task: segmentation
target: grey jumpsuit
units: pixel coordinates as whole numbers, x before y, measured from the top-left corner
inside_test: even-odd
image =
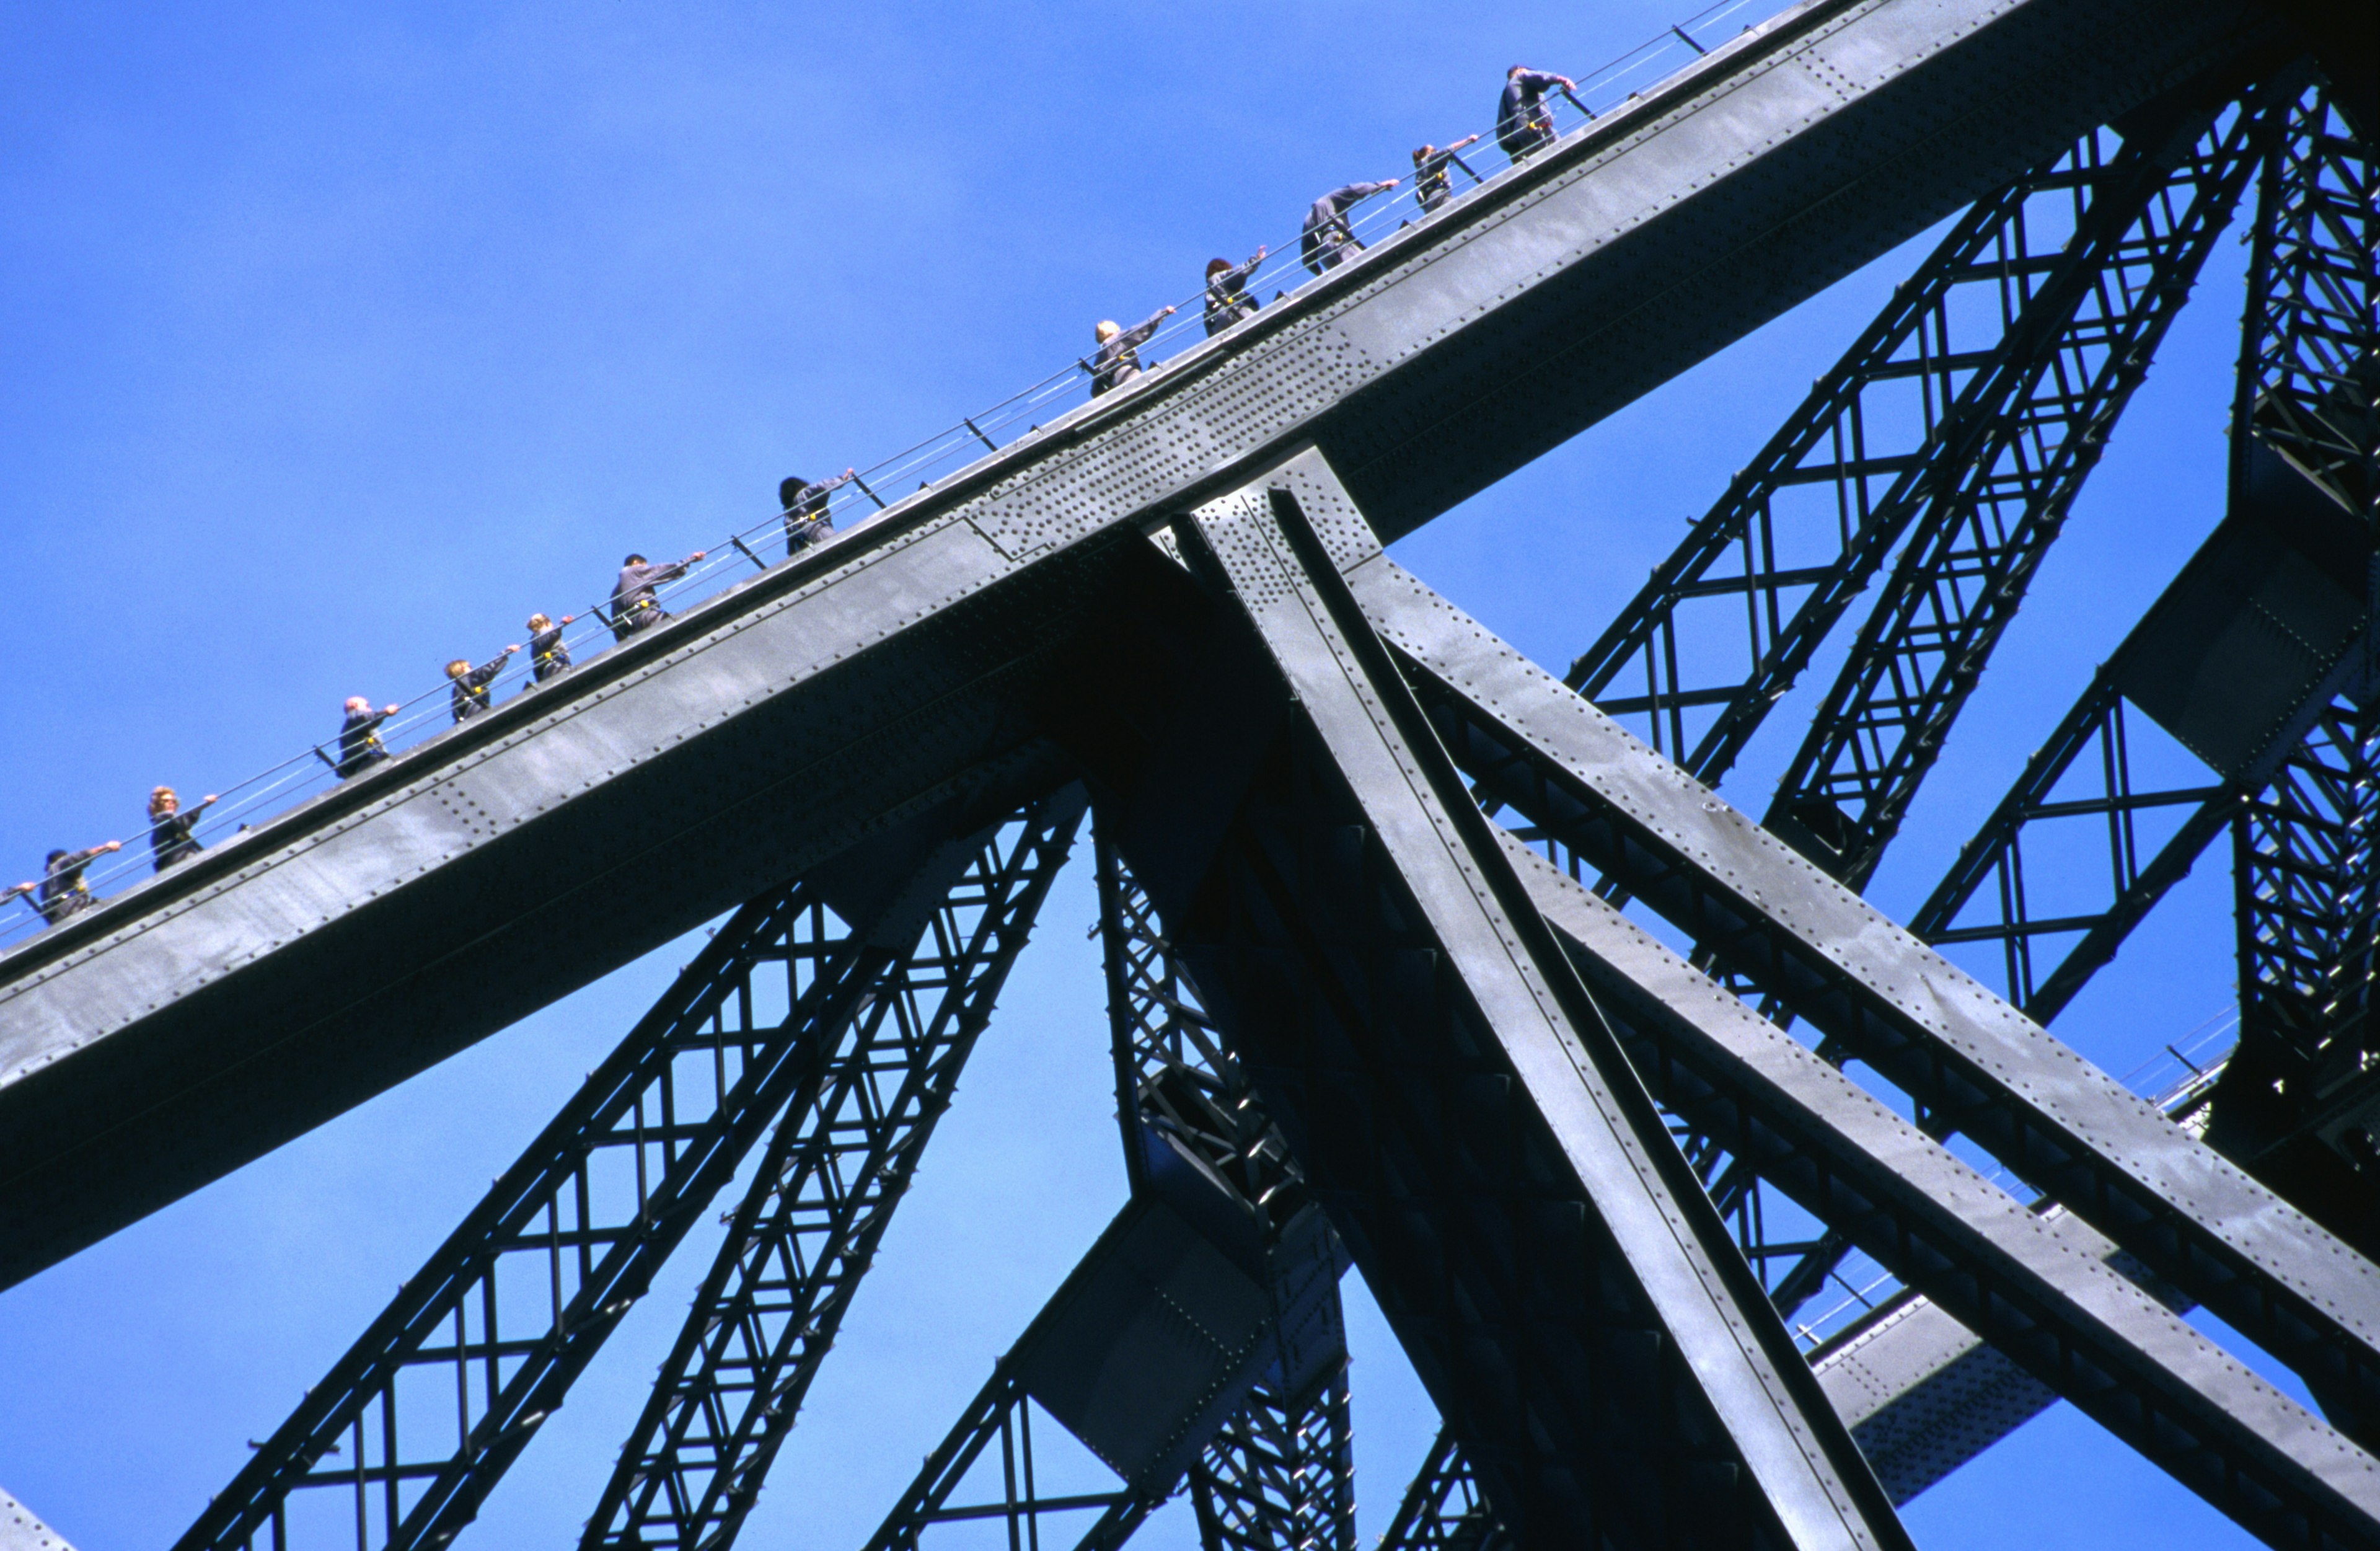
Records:
[[[492,702],[488,687],[501,672],[509,659],[508,653],[452,680],[452,709],[454,721],[458,724],[491,708]]]
[[[1167,314],[1161,310],[1140,324],[1123,331],[1099,346],[1092,360],[1092,395],[1100,396],[1138,377],[1142,370],[1136,348],[1150,339]]]
[[[1378,182],[1358,182],[1345,185],[1316,200],[1305,220],[1302,237],[1302,259],[1306,268],[1318,275],[1345,262],[1350,249],[1360,251],[1365,246],[1353,236],[1344,213],[1361,200],[1390,187]]]
[[[826,481],[802,483],[795,479],[782,482],[780,491],[789,558],[832,535],[834,529],[827,508],[829,495],[856,476],[848,474]]]
[[[377,726],[387,718],[385,713],[367,711],[348,714],[343,724],[339,739],[341,756],[337,765],[337,774],[341,779],[351,778],[390,757],[375,732]]]
[[[1525,69],[1510,76],[1500,97],[1497,125],[1498,142],[1516,163],[1555,140],[1550,114],[1543,107],[1542,99],[1544,92],[1560,85],[1560,78],[1550,73]]]
[[[1260,260],[1252,258],[1239,265],[1215,275],[1207,286],[1204,319],[1206,333],[1211,337],[1257,311],[1261,304],[1245,289],[1248,279]]]
[[[669,617],[659,605],[654,592],[655,585],[685,575],[687,562],[660,564],[647,563],[624,567],[618,576],[612,603],[613,618],[612,627],[616,640],[622,641]]]

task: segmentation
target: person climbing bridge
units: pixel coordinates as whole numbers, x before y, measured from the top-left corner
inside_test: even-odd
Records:
[[[1550,110],[1543,101],[1546,92],[1556,88],[1568,92],[1575,85],[1570,78],[1515,65],[1510,67],[1500,103],[1496,132],[1500,145],[1516,164],[1553,142],[1556,138]]]
[[[659,606],[654,589],[660,583],[684,576],[688,567],[705,558],[704,551],[696,551],[680,563],[653,565],[643,555],[631,552],[624,560],[613,597],[611,627],[617,641],[623,641],[670,617]]]
[[[540,684],[570,668],[572,661],[563,629],[574,621],[575,616],[565,614],[558,623],[540,611],[532,615],[525,624],[529,635],[528,646],[535,682]]]
[[[446,665],[445,672],[452,683],[452,710],[454,722],[457,725],[492,708],[492,701],[489,687],[521,647],[513,643],[506,646],[498,657],[476,668],[466,659],[454,659]]]
[[[782,480],[779,490],[789,558],[832,536],[834,531],[828,507],[832,493],[856,478],[856,470],[847,468],[842,475],[821,482],[809,482],[797,475]]]
[[[1347,261],[1348,250],[1362,250],[1365,245],[1354,236],[1345,213],[1363,199],[1394,189],[1401,180],[1393,178],[1379,182],[1358,182],[1342,186],[1314,202],[1305,217],[1302,236],[1301,259],[1306,268],[1317,275]]]
[[[1207,265],[1204,322],[1207,335],[1211,337],[1258,311],[1261,303],[1245,290],[1248,280],[1269,253],[1269,248],[1260,246],[1256,254],[1237,266],[1219,256]]]
[[[203,849],[192,833],[203,811],[218,800],[217,795],[208,795],[188,812],[182,812],[175,788],[162,785],[153,788],[149,803],[154,871],[161,873],[171,866],[197,856]]]
[[[55,849],[46,855],[44,877],[38,883],[19,883],[7,893],[22,897],[52,926],[98,903],[83,877],[85,867],[98,856],[121,850],[121,840],[111,840],[101,845],[76,852]]]
[[[1098,347],[1091,363],[1093,397],[1100,396],[1136,378],[1143,372],[1136,347],[1148,342],[1164,319],[1178,310],[1170,304],[1131,329],[1123,329],[1112,321],[1101,321],[1094,328]]]
[[[377,734],[379,725],[395,714],[399,707],[393,702],[376,713],[364,697],[355,696],[345,702],[346,714],[339,736],[340,757],[334,768],[341,780],[353,778],[391,757]]]
[[[1448,168],[1460,152],[1482,138],[1480,134],[1475,133],[1444,148],[1427,143],[1412,152],[1415,173],[1415,192],[1420,207],[1426,213],[1433,212],[1451,200],[1452,192]]]

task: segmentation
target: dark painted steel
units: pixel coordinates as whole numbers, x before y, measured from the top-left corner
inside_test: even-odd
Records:
[[[1716,786],[1829,633],[1897,548],[1900,556],[1770,802],[1764,824],[1854,887],[1873,873],[2169,324],[2305,75],[2296,65],[2227,104],[2239,75],[2226,69],[2131,117],[2119,152],[2104,129],[1981,202],[1962,219],[1586,656],[1565,677],[1593,696],[1638,664],[1654,687],[1646,698],[1600,698],[1607,714],[1639,714],[1655,746],[1685,747],[1689,713],[1709,713],[1686,767]],[[1775,1235],[1757,1177],[1691,1130],[1679,1139],[1783,1312],[1817,1291],[1844,1248],[1837,1236]],[[1731,655],[1701,636],[1734,634],[1729,598],[1742,596],[1751,669],[1700,690],[1676,683],[1682,661],[1707,674]],[[1905,455],[1880,442],[1895,433],[1912,439]],[[1740,550],[1734,574],[1713,574]]]
[[[1357,1551],[1352,1427],[1347,1366],[1342,1358],[1339,1369],[1305,1392],[1282,1390],[1260,1382],[1240,1411],[1209,1441],[1188,1484],[1203,1551]]]
[[[950,890],[916,944],[880,981],[817,1076],[791,1104],[761,1161],[581,1539],[582,1545],[722,1550],[734,1543],[857,1292],[857,1288],[1070,848],[1085,805],[1078,787],[1028,808],[983,844],[976,865]]]
[[[1220,687],[1245,717],[1278,727],[1210,862],[1182,849],[1180,833],[1120,835],[1219,1025],[1225,1028],[1440,1407],[1464,1436],[1503,1517],[1550,1544],[1669,1545],[1712,1536],[1755,1545],[1900,1545],[1905,1537],[1781,1329],[1759,1306],[1759,1294],[1519,885],[1338,577],[1333,556],[1371,537],[1318,456],[1306,454],[1258,488],[1201,507],[1182,544],[1263,646],[1262,677]]]
[[[13,1215],[0,1248],[0,1279],[14,1280],[905,815],[973,790],[996,813],[1053,783],[1036,737],[1079,661],[1112,627],[1101,613],[1132,521],[1241,483],[1301,438],[1323,445],[1384,533],[1408,530],[2081,133],[2265,38],[2265,20],[2228,0],[1813,1],[1716,49],[1672,80],[1460,199],[1261,316],[899,504],[868,528],[771,569],[554,682],[0,958],[0,1183]]]
[[[2203,255],[2204,226],[2228,214],[2236,167],[2210,168],[2170,140],[2184,115],[2212,114],[2203,101],[2169,104],[2119,144],[2113,130],[2096,129],[1971,207],[1948,233],[1588,652],[1573,662],[1564,679],[1705,783],[1717,786],[1834,628],[1905,540],[1916,553],[1943,546],[1991,495],[1990,470],[2015,452],[2021,402],[2049,429],[2059,449],[2081,443],[2085,473],[2094,411],[2113,412],[2147,361],[2119,354],[2091,362],[2118,335],[2161,328]],[[2063,396],[2045,373],[2082,358],[2085,383],[2112,364],[2120,377],[2105,397]],[[2146,259],[2152,285],[2123,284],[2122,267]]]
[[[2208,1142],[2280,1190],[2369,1254],[2380,1252],[2380,1031],[2374,1028],[2375,954],[2380,954],[2380,705],[2333,704],[2263,792],[2240,809],[2233,827],[2235,904],[2240,988],[2240,1039],[2209,1104]]]
[[[1335,1295],[1342,1263],[1317,1210],[1306,1208],[1251,1267],[1198,1225],[1213,1216],[1209,1204],[1178,1212],[1153,1191],[1131,1199],[995,1369],[992,1377],[934,1451],[868,1544],[869,1551],[918,1547],[939,1526],[1002,1519],[1014,1545],[1038,1544],[1056,1529],[1082,1529],[1084,1547],[1119,1545],[1154,1508],[1167,1500],[1257,1389],[1269,1382],[1302,1396],[1344,1370],[1344,1349]],[[1113,1471],[1121,1484],[1105,1492],[1046,1495],[1039,1489],[1031,1434],[1055,1421]]]
[[[998,1520],[1012,1546],[1074,1545],[1080,1551],[1102,1551],[1122,1545],[1163,1500],[1123,1488],[1099,1493],[1043,1493],[1034,1443],[1035,1408],[1023,1379],[1005,1359],[921,1468],[918,1478],[868,1544],[866,1551],[921,1551],[940,1527]]]
[[[471,1520],[479,1499],[544,1421],[771,1117],[815,1070],[822,1048],[892,957],[830,914],[820,887],[806,884],[749,904],[726,924],[511,1169],[177,1543],[180,1551],[335,1540],[366,1548],[438,1544]],[[408,1374],[436,1374],[429,1403],[407,1404]]]
[[[2109,1264],[2115,1247],[2077,1221],[2037,1214],[1986,1181],[1913,1126],[1550,864],[1507,838],[1522,874],[1657,1101],[1719,1141],[1768,1180],[2206,1500],[2272,1545],[2345,1547],[2380,1540],[2380,1462],[2252,1374]]]
[[[1921,469],[1912,495],[1925,510],[1769,805],[1764,824],[1857,888],[1873,874],[2101,454],[2267,147],[2274,143],[2306,73],[2293,67],[2278,79],[2252,87],[2236,106],[2138,116],[2105,197],[2080,222],[2060,260],[2011,324],[1998,358],[1978,369],[1939,430],[1940,457]],[[2013,275],[2006,284],[2020,297],[2028,288]]]
[[[2259,281],[2252,289],[2251,337],[2257,345],[2251,418],[2257,439],[2278,452],[2369,530],[2380,525],[2380,373],[2372,353],[2380,324],[2380,168],[2370,143],[2348,122],[2328,92],[2318,92],[2303,103],[2275,161],[2271,206],[2277,217],[2260,235]]]
[[[2326,1397],[2350,1400],[2332,1416],[2354,1433],[2380,1410],[2380,1271],[2113,1081],[1641,743],[1385,558],[1366,565],[1351,578],[1369,617],[1410,665],[1439,734],[1473,780],[1609,876],[1906,1092],[2301,1373]]]
[[[2278,262],[2279,232],[2333,228],[2293,209],[2321,177],[2283,168],[2351,153],[2334,146],[2320,153],[2307,126],[2330,124],[2321,89],[2298,90],[2293,67],[2270,89],[2252,143],[2262,165],[2224,521],[2130,635],[1910,925],[1925,941],[1998,940],[2013,1004],[2047,1024],[2224,826],[2244,812],[2240,799],[2304,755],[2322,704],[2341,690],[2361,697],[2372,673],[2372,530],[2338,510],[2277,449],[2265,427],[2289,394],[2273,388],[2271,361],[2309,352],[2266,336],[2272,329],[2328,329],[2334,357],[2353,320],[2272,303],[2275,294],[2305,294],[2305,261],[2289,275]],[[2105,816],[2113,877],[2109,902],[2095,913],[2032,921],[2026,905],[2022,850],[2025,824]],[[2369,1255],[2380,1245],[2372,1189],[2319,1144],[2296,1154],[2301,1175],[2260,1169],[2276,1187]],[[2130,784],[2124,721],[2128,702],[2143,710],[2216,773],[2224,784],[2196,792],[2139,794]],[[2182,800],[2198,803],[2144,867],[2138,860],[2132,827],[2140,813]],[[1817,1287],[1845,1249],[1833,1234],[1779,1279],[1780,1294],[1802,1295]],[[2057,800],[2051,796],[2076,759],[2096,742],[2105,797]],[[1997,915],[1955,934],[1948,924],[1988,875],[1998,874]],[[2045,983],[2032,983],[2034,936],[2081,933]],[[2372,262],[2352,230],[2333,240],[2328,267],[2345,274]],[[2241,1108],[2271,1107],[2269,1075],[2236,1079],[2228,1091],[2251,1095]],[[2244,1164],[2262,1151],[2219,1132],[2212,1143]],[[1791,772],[1773,814],[1795,808]],[[2342,1071],[2357,1069],[2350,1039],[2338,1060]],[[2257,984],[2254,963],[2243,958],[2243,987]],[[1929,1132],[1948,1135],[1948,1123],[1929,1117]],[[2351,1139],[2363,1129],[2350,1118],[2340,1130]]]
[[[1303,1176],[1277,1126],[1266,1117],[1173,953],[1150,900],[1103,833],[1099,841],[1099,882],[1112,1050],[1130,1179],[1135,1191],[1160,1194],[1205,1217],[1211,1237],[1252,1253],[1276,1240],[1311,1202]],[[1333,1277],[1301,1364],[1283,1363],[1257,1382],[1243,1406],[1208,1440],[1186,1478],[1205,1551],[1353,1551],[1355,1530],[1353,1450],[1343,1330]]]
[[[1442,1429],[1434,1441],[1376,1551],[1513,1551],[1514,1543],[1495,1520],[1452,1434]]]

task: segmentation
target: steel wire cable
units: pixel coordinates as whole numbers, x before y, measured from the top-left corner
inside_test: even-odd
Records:
[[[1415,177],[1402,170],[1392,197],[1360,201],[1343,217],[1350,237],[1379,238],[1445,212],[1590,123],[1644,94],[1642,88],[1614,96],[1630,80],[1655,85],[1676,72],[1645,73],[1667,60],[1687,68],[1716,48],[1688,35],[1755,10],[1742,31],[1791,7],[1778,0],[1720,0],[1583,76],[1566,92],[1541,99],[1555,137],[1537,151],[1489,173],[1467,171],[1475,180],[1433,211],[1419,210]],[[892,484],[923,474],[918,491],[1014,446],[997,445],[992,436],[1055,405],[1064,408],[1049,421],[1032,421],[1027,436],[1105,397],[1087,392],[1092,351],[1087,353],[1007,397],[866,467],[854,467],[857,477],[831,495],[823,514],[831,520],[868,502],[856,519],[813,542],[800,553],[814,554],[898,509],[917,490],[893,491]],[[334,736],[221,789],[190,833],[218,846],[254,826],[234,821],[288,812],[278,800],[317,795],[337,786]],[[701,561],[687,560],[683,574],[653,588],[657,604],[712,595],[716,588],[697,587],[760,559],[749,541],[778,539],[786,514],[781,510],[701,550]],[[1266,248],[1266,258],[1249,268],[1245,288],[1252,296],[1263,275],[1278,283],[1294,264],[1294,284],[1276,287],[1278,302],[1364,257],[1360,250],[1318,275],[1305,273],[1300,255],[1305,231]],[[398,712],[374,728],[388,757],[399,757],[398,739],[435,722],[434,709],[451,704],[452,681],[443,681],[395,703]],[[84,869],[85,886],[123,882],[152,860],[137,849],[143,831],[126,837],[120,861],[104,865],[96,858]],[[600,654],[615,597],[566,611],[581,628],[562,637],[568,649],[596,643]],[[1202,324],[1207,288],[1203,282],[1140,348],[1148,348]],[[513,702],[534,688],[529,661],[506,666],[487,686],[492,704],[499,688],[520,685]],[[0,922],[0,946],[34,934],[50,922],[29,910]],[[1184,355],[1152,362],[1113,393],[1125,393],[1158,375],[1207,342],[1203,335]],[[1496,125],[1481,133],[1482,145],[1496,144]]]

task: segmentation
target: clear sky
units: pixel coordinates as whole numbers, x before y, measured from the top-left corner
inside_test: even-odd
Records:
[[[0,0],[0,517],[18,597],[0,701],[0,883],[33,874],[45,849],[138,837],[149,787],[215,791],[331,734],[346,694],[404,699],[435,684],[439,664],[520,641],[520,619],[601,594],[624,549],[683,552],[769,517],[781,476],[867,464],[1087,350],[1091,324],[1184,298],[1207,259],[1280,242],[1324,189],[1405,172],[1410,146],[1485,128],[1506,65],[1588,69],[1682,18],[1684,1],[1448,7],[1379,0],[1296,5],[449,5],[58,6]],[[678,946],[614,975],[0,1298],[0,1481],[86,1551],[166,1545],[381,1307],[685,960]],[[1087,864],[1063,879],[746,1535],[748,1546],[855,1546],[1122,1198]],[[1925,242],[1886,258],[1402,543],[1403,562],[1549,666],[1579,653],[1905,275]],[[1910,910],[2089,674],[2218,517],[2240,250],[2223,244],[1872,892],[1888,910]],[[2233,1546],[2247,1537],[2063,1406],[1913,1504],[1907,1518],[1925,1547]],[[575,1536],[711,1247],[698,1238],[496,1494],[465,1546],[558,1545]],[[2062,1020],[2058,1032],[2119,1076],[2231,1003],[2228,863],[2216,852]],[[1435,1423],[1427,1401],[1353,1276],[1359,1484],[1366,1542],[1383,1527]],[[1803,727],[1816,672],[1727,788],[1755,809]],[[1179,1503],[1136,1544],[1196,1544]]]

